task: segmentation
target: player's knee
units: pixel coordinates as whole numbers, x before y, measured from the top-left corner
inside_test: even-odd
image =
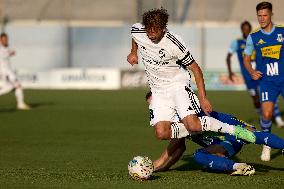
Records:
[[[262,115],[263,119],[267,120],[271,120],[273,115],[273,113],[274,112],[270,111],[263,110]]]
[[[198,132],[202,130],[202,128],[199,120],[196,116],[196,120],[195,118],[191,119],[185,119],[185,120],[184,124],[187,129],[192,132]]]
[[[165,124],[161,124],[159,123],[155,125],[155,135],[157,139],[162,140],[170,139],[171,137],[171,131],[169,127]]]
[[[160,140],[166,140],[170,138],[170,137],[167,132],[166,132],[163,130],[156,130],[155,133],[156,138]]]

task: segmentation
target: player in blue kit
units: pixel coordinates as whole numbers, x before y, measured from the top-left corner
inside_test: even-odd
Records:
[[[259,81],[261,107],[262,111],[262,115],[260,123],[263,131],[267,132],[271,132],[272,119],[273,115],[273,110],[277,99],[280,94],[284,95],[284,51],[283,47],[284,41],[284,27],[279,25],[274,24],[272,21],[272,4],[268,2],[260,2],[256,7],[257,17],[260,27],[261,28],[253,32],[248,36],[246,44],[244,60],[244,64],[247,70],[253,79]],[[270,147],[264,145],[261,156],[261,160],[266,161],[270,161]],[[250,63],[253,51],[257,52],[256,53],[256,69],[253,69]]]
[[[234,136],[228,134],[222,135],[218,133],[208,132],[197,134],[188,134],[187,138],[198,144],[204,148],[197,150],[194,156],[195,161],[208,168],[214,170],[229,172],[232,172],[232,175],[251,175],[255,173],[255,171],[253,167],[245,163],[237,163],[229,159],[240,151],[243,146],[248,143],[242,140],[238,139]],[[249,130],[253,131],[254,135],[256,136],[256,140],[255,144],[265,144],[273,148],[278,149],[284,149],[284,140],[270,133],[258,131],[255,130],[255,127],[231,115],[219,112],[214,111],[210,113],[210,116],[222,122],[227,123],[233,125],[239,125]],[[178,139],[172,139],[166,150],[164,151],[158,159],[154,161],[155,172],[168,170],[173,164],[177,162],[182,155],[186,149],[185,142],[185,138],[180,138]],[[146,96],[147,103],[151,103],[151,91]],[[176,114],[176,121],[180,120],[178,114]],[[198,117],[202,117],[204,113],[202,112]]]
[[[247,70],[245,69],[243,60],[245,45],[246,47],[246,40],[248,36],[252,29],[252,28],[251,24],[247,21],[243,21],[240,26],[243,37],[235,40],[231,43],[228,54],[226,59],[229,76],[229,80],[233,81],[234,73],[231,68],[231,58],[234,53],[238,54],[237,55],[240,67],[241,73],[243,77],[245,84],[250,96],[252,97],[253,103],[257,113],[261,115],[261,107],[259,99],[258,82],[257,80],[253,80]],[[275,122],[279,128],[284,127],[284,123],[281,117],[280,111],[276,102],[274,109],[274,114]],[[253,51],[251,58],[251,63],[253,68],[255,69],[255,51]]]
[[[252,166],[245,163],[237,163],[230,159],[240,151],[245,144],[250,144],[233,136],[228,134],[222,135],[210,132],[206,132],[199,134],[192,134],[187,137],[189,139],[203,147],[195,152],[194,157],[195,161],[209,169],[217,171],[229,172],[233,175],[244,175],[246,176],[255,174],[255,170]],[[210,113],[212,117],[226,123],[233,125],[240,125],[243,127],[253,131],[256,137],[256,141],[255,144],[263,145],[264,144],[271,147],[275,149],[284,149],[284,140],[280,138],[273,134],[267,132],[261,131],[256,131],[255,127],[231,115],[219,112],[214,111]],[[170,168],[173,164],[177,162],[185,150],[185,139],[172,140],[167,148],[162,154],[158,160],[154,161],[155,172],[164,171]]]

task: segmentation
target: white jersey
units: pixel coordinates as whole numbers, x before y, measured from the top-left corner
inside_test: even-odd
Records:
[[[10,62],[11,52],[12,52],[8,47],[2,46],[0,44],[0,72],[2,79],[3,79],[7,82],[15,86],[17,85],[18,81],[17,77],[14,71]]]
[[[158,44],[153,43],[147,36],[144,26],[139,23],[135,23],[132,27],[131,33],[133,38],[137,44],[143,62],[150,87],[152,92],[160,92],[165,91],[170,87],[180,83],[188,86],[190,81],[190,75],[186,67],[194,62],[194,59],[183,41],[179,36],[170,31],[166,31],[165,35]]]
[[[1,72],[6,72],[8,70],[12,70],[12,68],[10,62],[11,50],[7,47],[0,45],[0,64]]]

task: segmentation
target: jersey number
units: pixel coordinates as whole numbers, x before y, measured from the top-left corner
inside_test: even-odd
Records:
[[[153,109],[149,109],[150,115],[150,119],[151,121],[154,117]]]
[[[262,95],[262,101],[267,101],[268,99],[268,92],[262,92],[261,97]]]
[[[279,75],[278,66],[278,62],[273,62],[275,63],[270,63],[266,65],[267,67],[267,75],[270,76]]]

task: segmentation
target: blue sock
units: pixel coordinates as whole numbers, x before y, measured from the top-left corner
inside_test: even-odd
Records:
[[[216,155],[210,154],[202,149],[198,149],[194,155],[194,160],[207,168],[212,170],[225,171],[230,172],[228,171],[233,171],[233,166],[235,162],[226,158],[220,157]]]
[[[281,116],[280,110],[279,109],[277,101],[274,105],[274,109],[273,116],[276,117]]]
[[[256,137],[256,142],[254,143],[258,144],[262,144],[272,147],[270,148],[279,149],[284,149],[284,140],[273,134],[266,132],[260,131],[256,131],[258,132],[254,132],[254,133]]]
[[[272,122],[271,120],[267,120],[261,119],[260,122],[261,127],[264,133],[265,132],[269,132],[270,134],[271,130]]]

